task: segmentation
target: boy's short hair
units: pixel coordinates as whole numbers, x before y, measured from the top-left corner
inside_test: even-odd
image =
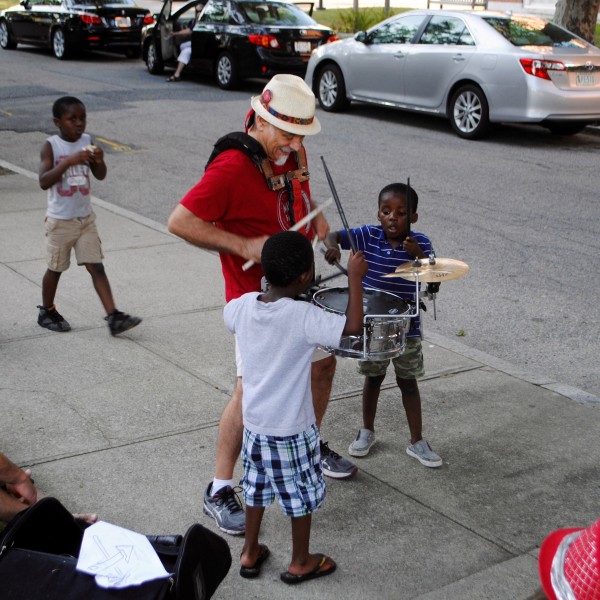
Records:
[[[291,231],[284,231],[273,235],[266,240],[261,255],[261,262],[264,274],[269,283],[278,287],[286,287],[301,275],[311,269],[314,261],[314,256],[312,246],[309,240],[299,232]]]
[[[53,105],[52,109],[52,113],[54,118],[60,118],[67,110],[76,105],[80,105],[85,107],[84,103],[79,99],[73,96],[63,96],[56,100]]]
[[[380,192],[378,198],[378,206],[381,205],[382,198],[385,194],[392,193],[395,195],[402,196],[410,202],[412,212],[416,212],[418,205],[418,196],[412,185],[410,188],[410,199],[408,196],[408,185],[403,183],[393,183],[384,187]]]

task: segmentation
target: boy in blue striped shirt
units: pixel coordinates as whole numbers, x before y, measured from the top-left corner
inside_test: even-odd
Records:
[[[363,286],[393,293],[408,301],[415,301],[415,283],[399,278],[384,278],[383,275],[394,272],[398,266],[410,261],[428,257],[434,253],[431,241],[425,234],[411,231],[410,226],[418,221],[418,194],[404,183],[393,183],[384,187],[379,194],[377,219],[381,225],[367,225],[349,230],[359,250],[363,252],[369,269],[363,280]],[[410,431],[410,442],[405,451],[427,467],[438,467],[442,465],[442,460],[422,437],[422,422],[421,401],[417,380],[424,372],[421,338],[420,317],[415,317],[412,321],[404,353],[392,360]],[[351,456],[365,457],[375,442],[375,419],[380,391],[390,360],[381,361],[359,360],[358,372],[365,376],[363,388],[363,426],[348,449]],[[327,249],[325,257],[330,264],[341,259],[340,247],[349,250],[351,246],[346,230],[329,233],[325,241]]]

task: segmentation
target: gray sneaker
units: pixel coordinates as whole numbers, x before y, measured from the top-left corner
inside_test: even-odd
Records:
[[[233,488],[230,486],[226,486],[213,496],[208,495],[212,485],[212,481],[208,486],[205,493],[203,507],[205,514],[213,517],[219,529],[224,532],[233,535],[243,535],[245,532],[245,513],[237,494],[241,488]]]
[[[352,462],[344,458],[329,448],[328,443],[320,441],[321,466],[323,474],[331,478],[341,479],[350,477],[356,473],[358,469]]]
[[[348,450],[350,455],[358,457],[365,457],[375,442],[375,433],[368,429],[362,428],[358,432],[356,439],[351,443]]]
[[[427,441],[422,439],[413,444],[409,444],[406,449],[406,453],[410,456],[416,458],[422,464],[427,467],[438,467],[442,465],[442,458],[434,452]]]

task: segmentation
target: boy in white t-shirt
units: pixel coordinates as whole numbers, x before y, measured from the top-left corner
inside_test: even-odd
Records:
[[[246,507],[246,537],[240,560],[240,576],[248,578],[257,577],[270,552],[267,545],[257,543],[264,509],[277,498],[285,515],[292,519],[292,557],[288,569],[279,576],[285,583],[293,584],[331,574],[337,564],[324,554],[309,554],[311,514],[322,505],[325,494],[325,485],[320,464],[319,436],[312,401],[310,372],[312,354],[317,346],[338,347],[342,336],[360,334],[363,325],[362,278],[368,270],[362,252],[350,256],[348,263],[349,300],[345,316],[326,312],[312,304],[293,299],[309,288],[313,279],[314,255],[309,239],[297,232],[285,231],[274,235],[265,242],[261,257],[262,268],[269,285],[269,291],[248,293],[228,303],[224,310],[225,325],[235,334],[243,366],[243,410],[244,438],[242,452],[244,471],[242,482]]]
[[[56,309],[54,301],[61,274],[69,268],[71,252],[74,248],[78,265],[84,265],[91,276],[94,287],[107,314],[105,318],[112,336],[125,332],[139,324],[141,319],[117,310],[113,297],[109,281],[102,263],[103,255],[90,196],[90,171],[98,181],[106,177],[107,169],[102,148],[93,145],[89,134],[85,133],[86,123],[86,110],[82,101],[72,96],[64,96],[55,101],[52,110],[54,123],[60,132],[45,141],[41,149],[39,173],[39,183],[41,188],[48,191],[48,206],[45,222],[47,246],[47,269],[42,280],[42,305],[39,305],[38,325],[56,332],[65,332],[71,329],[69,324]]]

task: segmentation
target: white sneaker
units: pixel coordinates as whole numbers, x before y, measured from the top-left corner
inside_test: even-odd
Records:
[[[442,465],[442,458],[434,452],[427,441],[422,439],[413,444],[409,444],[406,449],[406,453],[410,456],[416,458],[422,464],[427,467],[438,467]]]
[[[375,433],[368,429],[360,428],[356,438],[350,445],[348,451],[350,455],[357,457],[365,457],[375,442]]]

